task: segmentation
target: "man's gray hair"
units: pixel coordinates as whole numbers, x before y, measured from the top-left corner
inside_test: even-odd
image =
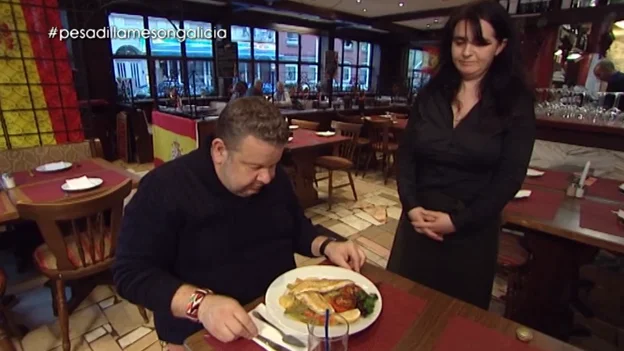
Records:
[[[261,97],[243,97],[230,102],[221,113],[218,119],[217,123],[215,136],[223,140],[227,147],[236,150],[241,140],[250,135],[268,143],[281,146],[287,143],[289,135],[289,129],[288,124],[278,108],[273,104]]]
[[[615,66],[612,61],[611,61],[607,59],[603,59],[596,64],[596,68],[597,67],[607,72],[615,72],[616,70]]]

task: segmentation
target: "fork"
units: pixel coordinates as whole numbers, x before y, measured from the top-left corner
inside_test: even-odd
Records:
[[[252,314],[254,317],[258,319],[272,327],[279,332],[282,336],[282,341],[290,345],[292,345],[298,347],[305,347],[306,345],[301,341],[297,338],[295,336],[284,333],[282,330],[270,322],[261,314],[257,311],[253,311]]]

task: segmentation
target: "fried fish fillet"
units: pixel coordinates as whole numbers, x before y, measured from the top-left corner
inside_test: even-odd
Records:
[[[290,289],[290,292],[295,295],[306,292],[314,292],[325,293],[339,289],[340,289],[346,286],[354,284],[354,282],[350,280],[343,280],[321,279],[312,278],[310,279],[303,280]]]
[[[327,309],[329,309],[329,312],[333,314],[334,310],[330,303],[318,292],[306,292],[295,295],[298,300],[302,303],[306,305],[309,309],[318,314],[324,314]]]

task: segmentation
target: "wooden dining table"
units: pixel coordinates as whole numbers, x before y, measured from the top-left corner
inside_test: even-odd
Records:
[[[533,338],[525,344],[517,339],[516,333],[522,325],[451,297],[404,278],[394,273],[366,263],[360,272],[377,285],[388,285],[392,288],[424,301],[424,307],[417,317],[409,322],[403,334],[399,336],[398,341],[391,349],[397,351],[404,350],[414,351],[449,350],[449,344],[474,343],[469,350],[550,350],[555,351],[580,350],[573,346],[536,331],[532,330]],[[188,337],[183,344],[188,351],[220,351],[206,342],[205,336],[206,332],[202,330]],[[349,339],[349,343],[365,337],[370,330],[366,329]],[[398,304],[402,302],[389,299],[383,301],[385,310],[397,307],[389,304]],[[249,311],[264,301],[262,297],[244,307]],[[384,309],[380,318],[375,323],[389,323],[392,328],[393,320],[384,319]],[[451,325],[461,324],[460,330],[456,327],[451,331]],[[368,328],[375,329],[374,324]],[[465,340],[461,339],[463,333]]]
[[[602,179],[587,188],[584,198],[567,197],[565,191],[573,174],[554,170],[544,170],[543,182],[540,177],[526,179],[522,188],[533,191],[529,198],[512,200],[507,206],[503,214],[503,221],[506,227],[523,232],[527,248],[531,255],[519,308],[511,318],[563,340],[567,340],[573,328],[573,315],[570,309],[571,303],[578,297],[578,286],[581,266],[592,262],[599,249],[603,249],[624,254],[624,226],[620,229],[617,216],[610,212],[624,203],[624,193],[621,202],[617,201],[619,194],[618,181]],[[610,232],[589,228],[584,223],[592,214],[582,213],[589,208],[599,208],[595,215],[602,226],[606,225]],[[605,189],[611,200],[594,194],[606,192],[598,188]],[[612,187],[613,194],[607,192]]]
[[[112,163],[101,158],[92,158],[73,163],[71,168],[62,171],[42,173],[32,170],[18,171],[13,174],[16,184],[15,188],[0,191],[0,224],[13,220],[19,219],[19,214],[14,206],[19,202],[46,203],[91,196],[95,194],[103,192],[127,179],[131,179],[135,189],[142,177],[127,170],[121,166]],[[91,190],[76,192],[66,192],[61,189],[61,185],[68,179],[77,178],[83,176],[103,178],[103,185]]]

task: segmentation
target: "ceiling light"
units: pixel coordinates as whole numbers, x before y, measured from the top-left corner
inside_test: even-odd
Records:
[[[356,0],[357,3],[361,3],[361,0]]]
[[[398,5],[399,7],[403,7],[404,6],[404,2],[399,2]]]
[[[363,12],[366,12],[368,10],[365,8],[363,8]]]
[[[440,21],[437,19],[438,18],[434,19],[434,23],[438,23]]]
[[[431,27],[431,24],[427,24],[426,27],[429,28]]]

